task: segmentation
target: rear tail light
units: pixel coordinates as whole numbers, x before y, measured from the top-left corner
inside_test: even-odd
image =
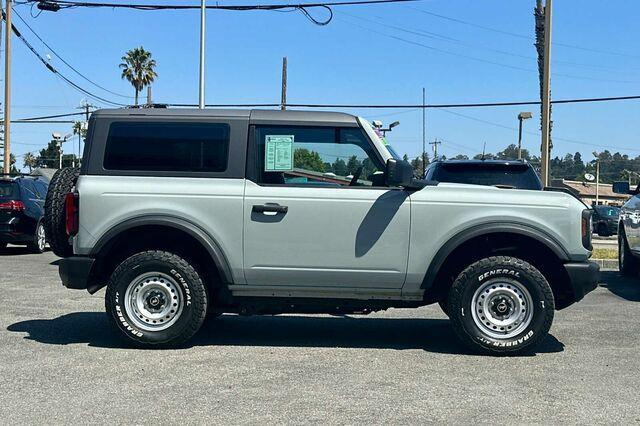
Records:
[[[582,243],[584,248],[589,249],[587,250],[592,250],[592,210],[586,209],[582,211],[581,227]]]
[[[7,210],[17,212],[22,212],[25,210],[25,206],[23,202],[15,200],[11,200],[11,201],[0,203],[0,210]]]
[[[74,236],[78,233],[79,223],[79,195],[76,191],[66,194],[65,201],[66,232],[70,236]]]

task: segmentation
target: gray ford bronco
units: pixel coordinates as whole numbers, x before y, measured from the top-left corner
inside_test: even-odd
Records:
[[[129,340],[143,346],[162,347],[179,345],[195,335],[208,314],[364,314],[390,308],[414,308],[438,302],[450,319],[456,335],[475,350],[487,353],[515,353],[532,349],[546,337],[556,311],[570,306],[596,287],[599,268],[588,260],[591,254],[591,210],[571,195],[556,191],[534,191],[415,180],[411,166],[388,149],[364,119],[342,113],[290,111],[129,109],[96,111],[90,119],[82,169],[62,169],[54,179],[47,201],[46,231],[54,251],[62,257],[58,269],[64,286],[94,293],[106,286],[105,305],[110,320]]]

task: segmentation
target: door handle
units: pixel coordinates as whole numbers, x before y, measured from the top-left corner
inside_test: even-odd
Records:
[[[274,213],[283,213],[283,214],[288,212],[288,206],[284,206],[274,203],[269,203],[262,205],[253,205],[252,210],[254,212],[261,213],[265,213],[269,212]]]

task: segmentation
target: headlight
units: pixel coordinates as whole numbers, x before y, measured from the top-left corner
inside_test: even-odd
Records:
[[[592,249],[592,210],[586,209],[582,211],[581,226],[582,243],[584,248],[591,251]]]

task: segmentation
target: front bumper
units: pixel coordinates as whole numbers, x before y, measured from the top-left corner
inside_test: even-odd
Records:
[[[599,281],[600,275],[599,265],[594,262],[586,261],[588,262],[582,262],[568,263],[564,265],[566,271],[569,277],[571,286],[573,290],[574,296],[573,302],[578,302],[587,294],[592,291],[597,287]]]
[[[93,258],[77,256],[61,259],[59,262],[59,273],[63,286],[72,289],[88,289],[90,282],[90,276],[95,260]]]

